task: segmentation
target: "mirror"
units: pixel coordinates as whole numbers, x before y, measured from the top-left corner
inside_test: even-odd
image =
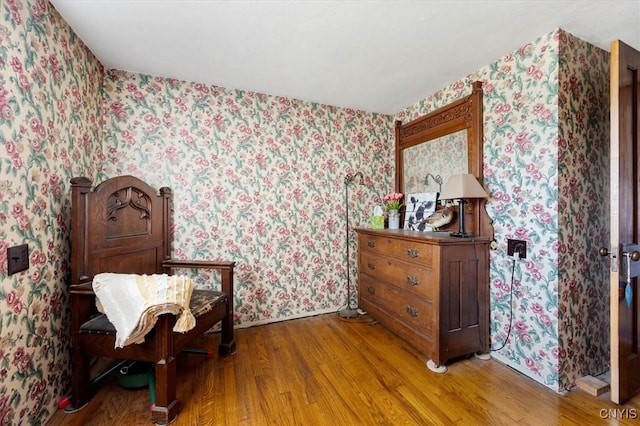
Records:
[[[436,138],[426,143],[421,143],[410,147],[403,150],[403,171],[404,193],[441,192],[441,187],[451,175],[464,173],[468,173],[467,138],[467,130],[461,130],[456,132]]]
[[[483,184],[482,82],[473,82],[471,94],[439,109],[407,123],[396,122],[396,191],[405,194],[439,191],[439,186],[435,179],[425,179],[429,173],[432,177],[441,176],[443,186],[449,176],[466,172],[472,174]],[[476,235],[492,235],[489,218],[483,208],[485,200],[475,200],[470,202],[465,212],[465,222],[468,229]],[[455,229],[457,222],[456,218],[446,229]]]

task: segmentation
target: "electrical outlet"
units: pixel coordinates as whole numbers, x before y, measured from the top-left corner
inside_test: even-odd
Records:
[[[23,244],[23,245],[11,247],[7,249],[8,270],[8,274],[10,275],[29,269],[29,253],[28,244]]]
[[[522,259],[526,258],[526,241],[513,239],[508,239],[507,242],[508,243],[507,248],[507,254],[512,257],[516,251],[519,253],[519,258]]]

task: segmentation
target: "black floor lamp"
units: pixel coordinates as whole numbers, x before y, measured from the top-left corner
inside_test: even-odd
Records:
[[[339,311],[339,315],[344,318],[353,318],[358,316],[358,308],[351,308],[351,298],[350,271],[349,260],[350,256],[349,251],[350,242],[349,235],[349,206],[348,187],[350,183],[354,181],[360,185],[364,185],[364,180],[362,172],[357,172],[353,175],[349,174],[345,175],[344,184],[345,188],[346,226],[346,259],[347,281],[347,307]]]

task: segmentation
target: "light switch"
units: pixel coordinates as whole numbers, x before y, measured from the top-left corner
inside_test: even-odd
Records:
[[[10,275],[29,269],[29,255],[28,244],[24,244],[17,246],[11,247],[7,249],[8,270],[8,274]]]

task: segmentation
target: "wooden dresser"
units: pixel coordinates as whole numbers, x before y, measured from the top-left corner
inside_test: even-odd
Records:
[[[488,307],[489,239],[484,237],[468,238],[450,237],[448,232],[423,232],[403,230],[382,230],[358,229],[359,307],[426,355],[429,368],[439,372],[446,371],[445,364],[455,358],[476,353],[484,354],[489,351],[488,340],[489,311]]]

